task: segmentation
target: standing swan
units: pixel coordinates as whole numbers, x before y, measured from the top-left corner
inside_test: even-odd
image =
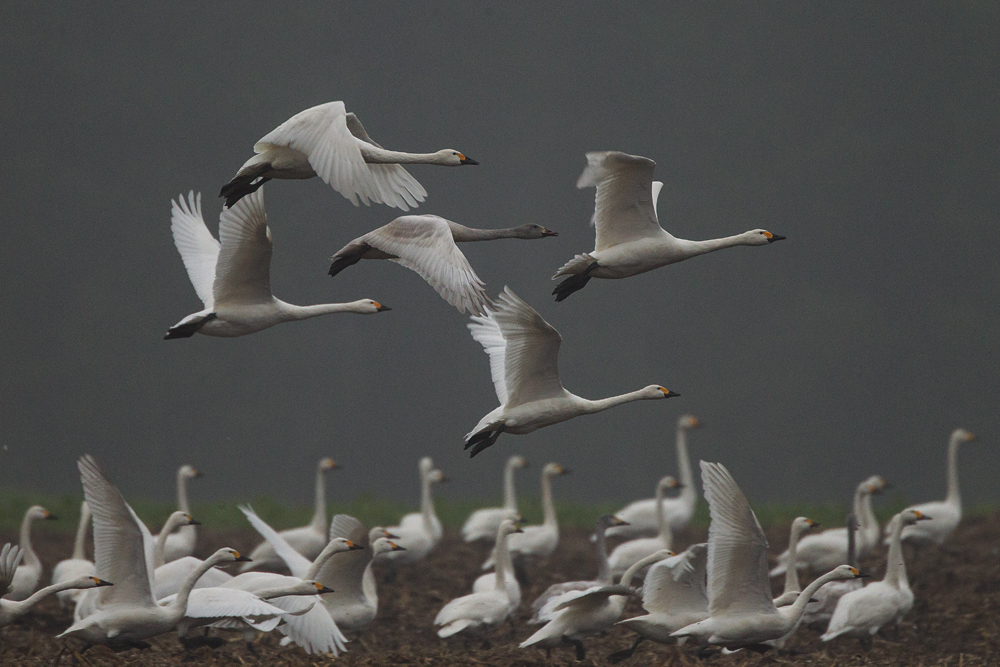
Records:
[[[255,155],[242,166],[233,179],[222,188],[220,197],[226,197],[226,206],[230,207],[244,196],[253,192],[270,179],[306,179],[318,176],[357,207],[359,198],[367,206],[370,201],[407,210],[425,199],[427,192],[400,164],[435,164],[445,166],[478,165],[476,161],[453,149],[445,149],[429,154],[416,154],[385,150],[371,139],[355,115],[347,112],[343,101],[334,101],[307,109],[293,116],[259,140],[254,147]]]
[[[81,512],[74,544],[74,548],[71,558],[59,562],[52,571],[52,584],[59,584],[83,577],[95,571],[94,563],[86,558],[86,539],[91,519],[91,511],[84,500],[81,504]],[[83,594],[81,588],[69,588],[55,593],[58,601],[65,610],[74,606],[76,602]]]
[[[792,523],[790,530],[789,546],[787,551],[788,555],[788,562],[793,566],[786,568],[784,586],[782,595],[775,599],[774,603],[776,607],[786,606],[794,602],[802,590],[799,579],[797,565],[797,545],[802,534],[821,525],[805,517],[797,517]],[[848,564],[855,565],[852,561]]]
[[[841,597],[848,592],[862,588],[861,580],[832,581],[819,589],[812,596],[816,602],[811,603],[802,617],[801,624],[808,626],[813,623],[828,623]],[[847,516],[846,523],[848,531],[848,564],[857,567],[856,543],[857,521],[853,513]]]
[[[434,468],[431,457],[423,457],[418,465],[421,481],[421,512],[406,514],[401,520],[399,525],[387,528],[388,532],[396,536],[403,549],[383,553],[381,559],[397,564],[414,562],[424,559],[434,548],[443,536],[443,528],[436,514],[433,501],[432,488],[434,484],[446,482],[447,479],[441,471]]]
[[[272,238],[265,214],[262,192],[256,192],[240,205],[222,211],[219,227],[219,242],[211,235],[202,217],[200,196],[190,192],[186,202],[182,196],[172,202],[172,231],[175,243],[187,270],[189,278],[205,308],[184,318],[168,330],[164,339],[186,338],[198,333],[220,337],[235,337],[253,333],[284,322],[302,320],[326,314],[343,312],[372,314],[389,309],[368,298],[354,302],[299,306],[284,302],[272,296],[269,276],[272,251]]]
[[[408,215],[397,218],[388,224],[354,240],[333,255],[329,275],[334,276],[344,269],[364,259],[388,259],[414,271],[423,278],[451,305],[463,312],[485,315],[490,301],[481,281],[456,243],[512,238],[521,239],[535,239],[559,235],[537,224],[526,224],[512,228],[486,230],[470,228],[434,215]]]
[[[57,517],[40,505],[35,505],[28,508],[24,515],[20,529],[19,542],[20,551],[23,555],[23,562],[17,567],[12,579],[10,592],[4,596],[9,600],[24,601],[35,591],[41,578],[43,568],[41,562],[31,544],[31,531],[32,523],[36,520],[55,520]]]
[[[163,562],[169,562],[184,557],[193,556],[197,540],[197,524],[186,524],[167,536],[164,547]],[[202,473],[190,465],[182,465],[177,472],[177,498],[178,510],[189,516],[191,512],[187,496],[186,484],[187,480],[201,477]]]
[[[786,238],[762,229],[756,229],[734,236],[702,241],[679,239],[666,232],[658,223],[656,202],[662,183],[651,181],[656,162],[646,158],[613,151],[587,153],[588,164],[577,181],[577,188],[596,186],[595,213],[596,240],[594,252],[577,255],[555,273],[553,280],[563,276],[570,276],[555,288],[556,301],[561,301],[584,287],[591,278],[619,279],[632,276],[703,254],[739,245],[763,246]]]
[[[522,455],[514,455],[507,460],[504,471],[504,500],[503,507],[497,508],[487,508],[476,510],[469,516],[462,528],[463,541],[468,542],[479,540],[493,540],[500,523],[506,518],[517,520],[518,514],[515,491],[514,476],[516,470],[525,468],[528,464]]]
[[[469,328],[474,339],[482,345],[489,357],[493,383],[501,405],[486,415],[465,438],[465,449],[472,448],[470,456],[474,456],[495,443],[501,433],[523,434],[582,415],[595,413],[633,401],[674,397],[680,395],[654,384],[629,393],[598,400],[589,400],[570,393],[562,386],[558,371],[558,353],[562,339],[559,333],[530,306],[506,287],[499,296],[494,310],[487,317],[473,316]]]
[[[659,531],[656,537],[637,538],[620,544],[612,551],[609,560],[612,576],[621,576],[634,563],[657,551],[672,548],[673,538],[671,529],[666,520],[662,501],[666,490],[676,488],[680,486],[673,476],[665,476],[658,483],[656,489],[655,507],[657,511]]]
[[[931,517],[930,521],[905,525],[902,534],[902,540],[921,546],[933,543],[939,545],[943,544],[958,526],[962,516],[962,508],[959,487],[957,458],[959,446],[963,443],[974,441],[975,435],[959,427],[951,435],[948,448],[947,487],[947,496],[944,501],[930,502],[912,506],[907,509],[916,510]],[[890,543],[887,537],[886,543]]]

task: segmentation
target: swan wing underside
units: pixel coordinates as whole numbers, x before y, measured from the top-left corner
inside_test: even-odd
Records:
[[[502,405],[506,405],[508,396],[505,380],[505,356],[506,342],[496,320],[487,316],[472,316],[472,321],[467,325],[473,338],[482,345],[490,360],[491,374],[497,396]]]
[[[357,519],[345,514],[338,514],[333,517],[330,528],[330,539],[341,537],[346,538],[357,544],[367,545],[368,549],[352,551],[335,554],[325,562],[316,574],[315,579],[335,591],[334,596],[356,594],[362,591],[362,579],[365,570],[372,557],[371,545],[368,545],[368,533],[363,524]]]
[[[484,285],[454,241],[451,230],[446,220],[436,216],[403,216],[359,239],[374,248],[395,256],[394,262],[414,271],[426,281],[451,305],[460,311],[484,315],[490,303]]]
[[[276,531],[255,513],[253,509],[247,506],[239,507],[251,524],[272,547],[277,555],[283,559],[294,577],[304,578],[313,563],[296,550]]]
[[[685,552],[659,562],[650,567],[643,586],[643,607],[650,613],[707,610],[708,602],[706,586],[707,544],[691,545]]]
[[[23,553],[19,546],[5,543],[0,551],[0,598],[8,593],[13,582],[14,574],[22,559]]]
[[[707,571],[709,602],[710,615],[777,613],[773,604],[769,580],[767,555],[768,543],[761,527],[743,493],[724,465],[701,461],[701,467],[705,497],[709,504],[711,519],[709,533]]]
[[[361,122],[353,112],[347,112],[345,116],[346,125],[351,134],[357,138],[375,147],[382,148],[382,146],[373,140],[367,133]]]
[[[186,200],[182,195],[171,202],[171,230],[175,244],[184,264],[193,287],[207,310],[211,310],[214,304],[213,287],[220,248],[220,243],[214,238],[204,222],[201,206],[201,193],[196,194],[191,191]]]
[[[504,407],[509,409],[528,402],[565,396],[566,392],[559,379],[558,366],[558,356],[561,340],[561,335],[529,305],[514,294],[509,288],[505,287],[497,300],[496,309],[489,316],[496,321],[505,341],[504,362],[504,381],[507,397]]]
[[[613,151],[587,153],[588,164],[576,183],[578,188],[596,186],[594,222],[596,230],[595,251],[600,251],[622,243],[661,236],[665,233],[658,223],[653,198],[652,178],[655,162],[646,158]]]
[[[249,305],[271,303],[273,299],[271,291],[269,273],[272,254],[272,240],[265,213],[262,188],[244,197],[231,207],[223,210],[220,219],[220,235],[221,247],[213,290],[216,305]]]

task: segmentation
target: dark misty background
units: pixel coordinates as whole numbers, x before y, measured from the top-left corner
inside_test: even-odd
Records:
[[[881,473],[914,501],[944,496],[945,447],[950,430],[962,425],[980,436],[961,456],[966,501],[996,501],[1000,322],[997,219],[1000,166],[1000,8],[993,2],[889,3],[486,3],[451,3],[5,3],[0,10],[0,104],[3,132],[3,358],[0,487],[79,494],[75,457],[91,451],[131,497],[172,498],[175,466],[188,461],[208,473],[191,491],[197,500],[273,496],[288,502],[309,503],[316,457],[330,454],[346,466],[329,483],[332,500],[374,495],[415,500],[417,458],[428,453],[456,481],[441,493],[456,498],[496,497],[503,460],[518,451],[537,464],[554,459],[577,471],[558,488],[560,498],[591,501],[649,496],[660,474],[675,471],[673,424],[688,411],[707,424],[691,438],[693,458],[723,461],[754,501],[841,501],[868,474]],[[682,394],[677,400],[633,404],[522,436],[503,435],[496,446],[470,462],[462,450],[463,437],[496,402],[486,356],[465,330],[466,321],[413,272],[387,262],[363,262],[331,280],[327,258],[348,241],[397,217],[397,209],[355,207],[319,180],[273,182],[264,189],[275,245],[272,279],[275,295],[297,304],[376,298],[394,309],[377,316],[328,316],[235,339],[161,340],[166,328],[200,307],[169,234],[170,199],[192,188],[205,193],[205,214],[214,233],[221,205],[216,192],[249,156],[256,140],[302,108],[342,99],[380,144],[403,151],[462,150],[482,165],[457,169],[412,166],[430,196],[419,209],[480,228],[536,222],[561,232],[557,239],[467,245],[463,249],[493,295],[507,283],[563,334],[562,379],[572,392],[594,399],[658,383]],[[564,303],[553,303],[551,273],[576,253],[593,249],[593,191],[574,188],[589,150],[617,149],[656,160],[662,225],[680,237],[706,239],[764,227],[789,239],[765,248],[735,248],[622,281],[596,281]],[[537,466],[522,477],[524,491],[536,492]]]

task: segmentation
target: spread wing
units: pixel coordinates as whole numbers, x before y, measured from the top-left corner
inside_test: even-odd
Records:
[[[271,545],[274,550],[285,562],[293,576],[301,578],[305,577],[312,564],[312,562],[288,544],[284,538],[257,515],[252,508],[245,506],[239,506],[241,510],[252,525]]]
[[[467,325],[473,338],[482,345],[490,360],[491,375],[499,401],[502,406],[506,404],[508,395],[505,380],[505,358],[506,342],[496,320],[487,316],[472,316],[472,321]]]
[[[213,290],[216,304],[241,305],[268,303],[272,301],[269,274],[272,251],[272,241],[264,209],[262,188],[240,200],[230,208],[224,209],[220,218],[220,235],[221,245]]]
[[[190,280],[206,309],[212,309],[214,304],[213,287],[220,244],[212,235],[204,221],[201,208],[201,193],[196,194],[190,191],[186,201],[182,195],[171,201],[171,230],[177,249],[181,256]]]
[[[643,588],[643,608],[650,612],[708,611],[708,600],[706,586],[707,544],[703,543],[690,546],[685,552],[654,564],[648,571]]]
[[[353,596],[361,594],[364,571],[372,557],[371,544],[368,549],[338,553],[329,558],[315,574],[314,579],[334,590],[329,599],[335,600],[340,596]],[[368,534],[363,524],[355,518],[345,514],[338,514],[333,517],[330,528],[330,539],[344,537],[357,544],[368,545]]]
[[[594,218],[596,230],[595,250],[600,251],[619,244],[644,238],[655,238],[666,233],[658,224],[653,198],[652,174],[656,163],[646,158],[613,151],[587,153],[588,164],[576,183],[578,188],[597,186]]]
[[[23,554],[19,546],[6,543],[0,550],[0,598],[9,592],[12,584],[15,572],[21,561]]]
[[[761,527],[741,490],[724,465],[700,461],[705,497],[709,504],[711,519],[709,534],[707,570],[709,609],[711,615],[777,613],[773,604],[768,576],[767,541]]]

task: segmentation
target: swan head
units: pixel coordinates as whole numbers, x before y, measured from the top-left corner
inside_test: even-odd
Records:
[[[745,241],[745,245],[759,246],[766,245],[785,239],[786,237],[774,234],[764,229],[755,229],[744,233]]]
[[[554,462],[546,464],[542,471],[542,475],[547,477],[567,475],[571,473],[571,471]]]
[[[178,473],[180,477],[187,479],[192,479],[201,477],[204,475],[199,470],[194,467],[190,465],[184,465],[179,468]]]
[[[73,581],[73,588],[84,589],[112,586],[113,583],[101,579],[95,576],[85,576]]]
[[[514,533],[523,533],[522,529],[518,524],[518,523],[510,519],[504,519],[498,528],[498,539]]]
[[[693,415],[687,414],[681,416],[678,421],[678,427],[685,430],[699,428],[703,425],[701,421]]]
[[[479,163],[460,152],[452,149],[443,149],[434,153],[433,163],[445,166],[455,166],[478,165]]]
[[[667,389],[658,385],[650,385],[640,390],[642,399],[655,399],[670,398],[680,396],[680,394]]]
[[[856,568],[845,564],[835,568],[830,572],[838,575],[833,579],[841,580],[863,578],[871,577],[871,575],[862,572]]]
[[[215,552],[208,560],[213,562],[213,564],[239,562],[252,562],[252,559],[246,556],[241,555],[237,550],[230,548],[222,548]]]
[[[524,239],[537,239],[547,237],[554,237],[558,236],[558,232],[550,230],[540,225],[532,223],[529,223],[513,228],[515,238]]]
[[[881,494],[886,489],[890,488],[890,484],[882,477],[878,475],[874,475],[866,479],[862,484],[862,491],[870,494],[877,495]]]
[[[952,439],[959,442],[969,442],[975,440],[975,435],[972,433],[962,428],[959,428],[954,431],[952,435]]]
[[[349,539],[341,537],[338,537],[331,540],[328,547],[333,553],[339,553],[364,549],[367,547],[356,543]]]
[[[373,314],[392,310],[391,308],[371,299],[362,299],[349,304],[350,311],[359,314]]]
[[[434,469],[429,474],[429,480],[433,483],[445,483],[451,481],[440,469]]]
[[[672,476],[667,475],[661,478],[657,486],[664,490],[675,489],[683,488],[683,484],[679,482]]]
[[[433,462],[431,457],[424,457],[420,459],[418,464],[418,468],[422,476],[430,473],[433,469]]]
[[[313,590],[309,591],[314,594],[324,594],[336,592],[332,589],[319,582],[307,580],[301,583],[308,586]]]
[[[611,514],[605,514],[598,519],[597,526],[598,531],[604,530],[608,528],[619,526],[627,526],[631,524]]]
[[[320,460],[318,464],[319,471],[325,472],[331,470],[340,469],[342,466],[333,459],[328,457],[325,457]]]
[[[25,514],[25,519],[36,520],[56,520],[58,517],[40,505],[35,505],[30,507],[29,507]]]
[[[904,525],[911,525],[919,521],[931,520],[931,517],[918,510],[912,509],[907,509],[900,513],[900,515]]]
[[[513,468],[524,468],[528,467],[528,462],[523,456],[519,455],[513,455],[508,460],[508,465]]]
[[[820,523],[814,521],[806,517],[802,517],[800,516],[795,519],[792,524],[792,532],[800,533],[819,527]]]
[[[385,537],[381,537],[374,541],[372,549],[375,556],[392,551],[406,551],[405,547],[403,547]]]

